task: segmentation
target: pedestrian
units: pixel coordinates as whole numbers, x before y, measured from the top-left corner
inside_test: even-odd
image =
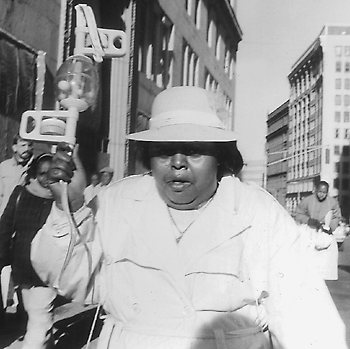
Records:
[[[19,135],[15,135],[12,146],[13,154],[11,158],[4,161],[0,164],[0,217],[3,212],[7,204],[7,202],[12,192],[16,185],[23,184],[26,174],[26,172],[34,157],[33,152],[33,143],[30,141],[22,139]]]
[[[325,181],[320,181],[315,188],[314,193],[304,198],[299,204],[296,209],[295,220],[301,224],[306,224],[317,231],[319,235],[322,234],[328,234],[328,236],[324,236],[325,244],[319,247],[315,256],[317,259],[316,263],[322,276],[326,280],[338,280],[338,247],[336,239],[333,235],[333,233],[338,226],[341,219],[341,212],[337,200],[329,196],[329,184]]]
[[[99,172],[100,174],[100,182],[101,188],[100,186],[99,194],[104,192],[112,182],[114,172],[113,168],[107,166],[107,167],[102,168]]]
[[[91,200],[97,195],[101,186],[100,183],[99,174],[97,173],[93,173],[90,178],[90,183],[84,190],[84,194],[85,204],[87,204],[88,205]]]
[[[0,163],[0,218],[7,204],[9,198],[16,185],[23,184],[28,167],[34,159],[33,150],[33,146],[32,142],[21,138],[17,133],[13,139],[12,149],[13,153],[12,157]],[[9,302],[13,302],[14,292],[11,275],[11,267],[6,267],[0,271],[1,275],[0,279],[0,319],[4,318],[5,311]],[[5,290],[2,295],[1,289]]]
[[[60,144],[50,171],[51,186],[56,202],[46,223],[32,243],[32,259],[37,271],[46,282],[54,283],[62,294],[81,302],[99,302],[107,314],[98,344],[98,349],[212,349],[216,348],[245,349],[308,349],[346,349],[344,325],[335,307],[325,283],[306,261],[297,225],[287,212],[265,191],[257,186],[244,184],[236,176],[244,163],[236,145],[236,134],[225,129],[216,112],[215,100],[206,90],[196,87],[173,87],[162,92],[154,99],[149,130],[128,135],[129,140],[136,142],[142,151],[143,163],[150,172],[128,177],[111,185],[100,199],[96,218],[83,203],[84,174],[76,150],[71,158]],[[70,212],[62,213],[61,180],[68,182],[68,195],[75,222],[75,229],[70,222]]]
[[[51,331],[53,323],[53,302],[56,297],[56,290],[46,286],[33,269],[30,259],[30,248],[32,239],[45,222],[52,206],[53,198],[49,188],[47,175],[52,159],[52,154],[43,154],[33,160],[27,172],[26,181],[24,186],[19,185],[14,188],[4,212],[0,220],[0,260],[1,266],[11,263],[13,279],[23,302],[24,309],[28,316],[26,331],[23,342],[23,349],[40,349],[49,348],[52,344]]]

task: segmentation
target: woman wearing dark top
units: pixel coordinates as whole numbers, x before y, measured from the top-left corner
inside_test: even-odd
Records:
[[[28,172],[25,186],[17,186],[13,191],[0,221],[0,266],[11,263],[13,279],[21,294],[24,308],[28,315],[27,330],[23,342],[23,349],[43,349],[49,347],[53,320],[52,311],[56,293],[54,289],[45,286],[32,267],[30,260],[30,250],[31,242],[38,231],[44,224],[52,206],[53,200],[48,185],[47,174],[52,158],[52,154],[42,154],[34,160]]]

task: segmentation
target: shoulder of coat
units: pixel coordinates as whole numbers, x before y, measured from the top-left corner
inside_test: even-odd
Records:
[[[255,183],[242,181],[234,176],[232,179],[228,179],[232,186],[232,192],[235,197],[235,205],[238,210],[243,208],[245,211],[249,206],[250,210],[255,210],[261,212],[263,212],[268,209],[272,206],[280,206],[279,202],[268,192],[263,188]]]
[[[136,199],[134,200],[142,199],[150,190],[154,188],[154,182],[153,177],[147,174],[143,174],[139,175],[134,175],[126,177],[110,184],[105,193],[104,196],[111,197],[116,197],[116,196],[125,198]]]

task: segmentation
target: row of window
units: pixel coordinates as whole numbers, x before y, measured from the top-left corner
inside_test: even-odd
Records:
[[[350,146],[345,146],[335,145],[334,148],[334,154],[336,155],[349,156],[350,154]]]
[[[336,61],[335,64],[335,71],[338,72],[350,72],[350,61],[346,61],[344,62],[340,61]]]
[[[350,46],[335,46],[335,55],[339,57],[344,56],[350,56]]]
[[[338,123],[342,121],[341,114],[341,112],[339,111],[335,111],[334,117],[334,121]],[[345,111],[343,114],[343,122],[347,123],[350,122],[350,113],[349,111]]]
[[[337,95],[339,94],[335,95],[335,105],[339,106],[342,105],[346,106],[350,106],[350,95]]]
[[[296,178],[300,178],[304,177],[311,176],[318,174],[320,171],[320,166],[319,164],[313,165],[311,165],[307,167],[302,164],[303,165],[298,165],[291,167],[289,167],[287,175],[287,180],[291,180]]]
[[[228,39],[225,39],[223,34],[220,32],[219,28],[216,24],[214,18],[210,18],[208,15],[207,19],[206,38],[209,48],[215,48],[215,55],[218,61],[222,61],[220,60],[223,59],[223,67],[231,80],[233,76],[234,64],[234,59],[231,53],[232,49]],[[202,29],[203,19],[203,12],[209,13],[206,8],[204,12],[205,3],[201,0],[185,0],[185,8],[188,15],[193,19],[195,26],[198,30]]]
[[[348,128],[343,129],[337,128],[336,127],[334,137],[337,139],[342,138],[341,133],[342,130],[343,132],[343,138],[346,139],[350,139],[350,129]]]
[[[335,79],[335,89],[341,89],[343,88],[348,90],[349,88],[350,90],[350,79],[348,78],[342,79],[340,78],[336,78],[338,79]]]

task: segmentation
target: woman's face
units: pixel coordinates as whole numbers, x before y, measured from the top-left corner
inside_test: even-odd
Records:
[[[37,173],[37,177],[36,177],[39,184],[43,187],[48,189],[49,187],[48,178],[47,174],[50,168],[51,160],[47,160],[40,162],[38,165]]]
[[[180,142],[176,143],[171,143],[155,142],[150,144],[150,161],[152,174],[155,179],[158,190],[162,198],[168,206],[180,210],[186,210],[195,209],[199,207],[204,203],[215,193],[217,186],[217,169],[218,163],[216,155],[216,146],[212,143],[202,143],[198,142],[184,143]]]

